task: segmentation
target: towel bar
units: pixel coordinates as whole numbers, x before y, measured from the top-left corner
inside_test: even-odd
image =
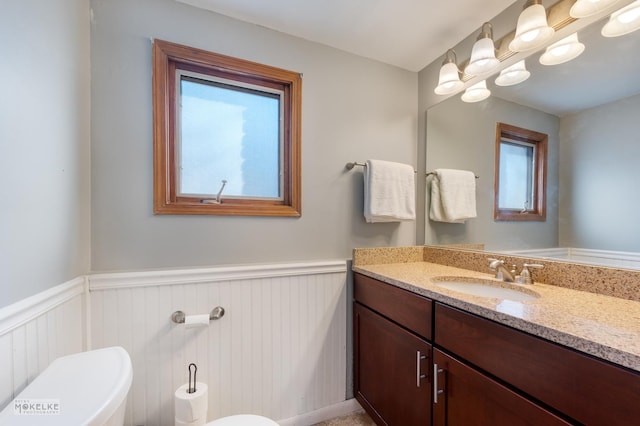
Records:
[[[426,175],[427,177],[433,175],[435,175],[435,172],[430,172],[426,173]],[[475,178],[478,179],[479,179],[479,176],[475,175]]]
[[[365,163],[353,162],[349,162],[347,163],[346,163],[345,167],[347,170],[351,170],[352,169],[356,166],[366,167],[366,165]]]
[[[354,162],[349,162],[347,163],[346,163],[345,167],[347,170],[351,170],[356,166],[366,167],[366,163]],[[427,172],[426,175],[427,177],[435,174],[435,172]],[[479,179],[479,176],[475,175],[475,179]],[[415,174],[416,173],[418,172],[414,170]]]
[[[345,167],[347,170],[351,170],[352,169],[356,166],[366,167],[366,163],[354,162],[350,162],[346,163]],[[415,171],[414,169],[414,173],[417,173],[416,169]]]

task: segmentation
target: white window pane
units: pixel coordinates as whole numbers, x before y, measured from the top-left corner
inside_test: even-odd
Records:
[[[179,189],[181,194],[215,195],[219,190],[223,179],[227,181],[222,197],[281,198],[280,145],[280,100],[278,95],[219,83],[208,82],[188,77],[181,77],[181,91]]]
[[[534,147],[527,144],[519,144],[502,142],[500,148],[499,193],[499,207],[505,209],[531,209],[533,206],[533,171]]]

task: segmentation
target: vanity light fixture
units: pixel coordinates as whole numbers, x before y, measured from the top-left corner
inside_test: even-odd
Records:
[[[445,95],[454,93],[460,90],[464,84],[460,79],[460,71],[456,63],[456,55],[454,49],[448,49],[445,55],[445,59],[440,70],[438,84],[434,90],[435,93],[439,95]]]
[[[495,84],[499,86],[510,86],[518,84],[526,80],[530,77],[530,72],[526,68],[525,60],[522,60],[502,70],[499,75],[495,80]]]
[[[624,35],[640,29],[640,0],[637,0],[630,4],[611,14],[611,16],[609,20],[602,29],[601,34],[605,37],[615,37]]]
[[[546,11],[540,0],[528,0],[517,21],[516,33],[514,38],[509,45],[510,50],[516,52],[520,52],[529,50],[540,47],[552,37],[555,31],[553,28],[548,25]]]
[[[481,31],[476,41],[473,46],[471,56],[469,63],[464,70],[465,74],[472,76],[488,73],[494,70],[499,66],[500,62],[496,57],[493,36],[493,28],[491,23],[485,22],[482,26]]]
[[[547,47],[545,53],[542,54],[540,58],[540,63],[544,65],[555,65],[567,62],[577,57],[583,52],[585,48],[584,44],[579,42],[577,33],[574,33],[569,36],[562,39],[554,43]]]
[[[583,18],[591,16],[596,14],[603,10],[609,6],[619,1],[620,0],[577,0],[575,4],[571,8],[569,13],[571,17],[576,18]]]
[[[465,102],[469,103],[478,102],[483,100],[489,97],[491,93],[489,89],[487,89],[486,80],[480,81],[467,88],[461,98]]]

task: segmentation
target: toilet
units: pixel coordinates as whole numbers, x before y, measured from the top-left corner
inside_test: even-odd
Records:
[[[101,349],[69,355],[56,359],[27,386],[0,414],[0,424],[4,426],[23,425],[36,426],[40,425],[53,426],[85,425],[100,426],[123,426],[127,395],[132,382],[132,367],[129,355],[121,346]],[[20,414],[20,401],[25,401],[24,409],[29,409],[27,402],[34,404],[38,401],[48,400],[51,404],[32,405],[37,413]],[[40,407],[47,407],[52,410],[43,415]]]
[[[205,426],[280,426],[275,422],[265,417],[256,415],[246,414],[241,415],[234,415],[221,418],[205,424]]]

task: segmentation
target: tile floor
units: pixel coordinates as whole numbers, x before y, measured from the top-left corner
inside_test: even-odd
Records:
[[[355,413],[348,416],[341,417],[318,423],[312,426],[375,426],[375,424],[371,418],[365,413],[361,412],[362,413]]]

